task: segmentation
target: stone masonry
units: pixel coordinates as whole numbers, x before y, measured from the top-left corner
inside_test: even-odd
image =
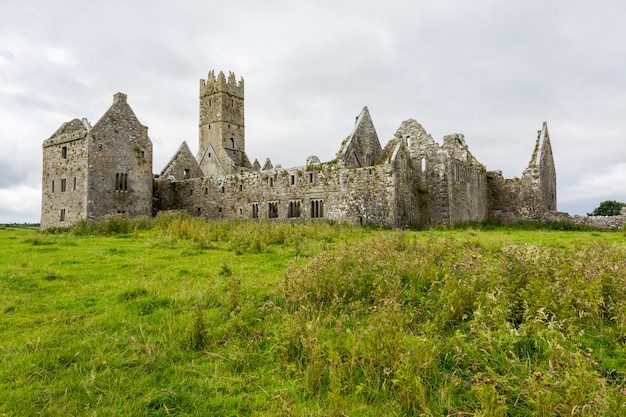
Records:
[[[489,171],[472,155],[462,134],[447,135],[439,145],[416,120],[410,119],[402,123],[391,140],[382,147],[367,107],[358,116],[353,130],[340,145],[334,160],[323,162],[311,155],[303,166],[287,168],[272,164],[269,157],[262,166],[256,159],[251,163],[245,151],[244,82],[231,72],[227,78],[221,71],[216,77],[212,70],[206,80],[200,80],[199,148],[196,157],[184,141],[160,174],[152,178],[152,146],[145,126],[141,125],[121,93],[116,94],[113,105],[93,128],[84,120],[75,119],[65,124],[49,139],[44,142],[43,175],[42,229],[53,226],[68,226],[77,220],[99,218],[113,214],[144,216],[164,210],[184,210],[192,215],[213,219],[246,219],[296,222],[325,220],[403,228],[417,225],[452,224],[468,221],[496,221],[538,220],[556,212],[556,175],[547,127],[545,123],[539,132],[530,162],[521,179],[504,179],[500,171]]]
[[[152,144],[148,136],[146,127],[141,124],[128,104],[126,94],[116,93],[111,107],[93,127],[85,120],[75,119],[62,125],[43,145],[42,211],[41,228],[69,226],[79,220],[103,218],[108,215],[123,214],[131,216],[148,216],[152,214],[153,177],[152,168]]]

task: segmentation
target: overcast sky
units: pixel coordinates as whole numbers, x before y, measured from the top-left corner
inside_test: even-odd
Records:
[[[1,0],[0,13],[0,222],[40,222],[42,144],[62,123],[83,116],[94,125],[112,103],[113,93],[124,92],[140,121],[147,126],[154,146],[154,173],[160,172],[184,139],[195,153],[198,147],[198,83],[210,70],[232,72],[245,79],[246,147],[249,158],[290,167],[304,165],[308,155],[316,155],[323,161],[332,159],[364,106],[368,106],[383,147],[404,119],[415,118],[440,144],[445,134],[463,133],[472,154],[490,170],[502,170],[506,178],[520,176],[530,160],[538,129],[547,120],[556,164],[559,210],[583,215],[605,199],[626,201],[626,4],[623,0],[521,0],[253,1],[115,0],[99,1]]]

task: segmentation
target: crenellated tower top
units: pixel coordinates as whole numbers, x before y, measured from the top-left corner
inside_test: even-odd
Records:
[[[229,71],[228,80],[222,71],[220,71],[216,78],[214,71],[213,70],[209,72],[206,80],[200,79],[200,97],[213,94],[220,92],[227,93],[239,98],[244,98],[244,81],[242,76],[238,82],[234,73]]]

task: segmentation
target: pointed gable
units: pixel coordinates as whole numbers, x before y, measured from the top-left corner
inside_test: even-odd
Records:
[[[356,120],[355,126],[352,132],[342,144],[337,156],[341,160],[349,167],[362,167],[369,166],[381,163],[381,159],[383,159],[383,152],[376,132],[367,107],[364,107],[362,111]]]
[[[188,179],[201,177],[203,175],[198,163],[187,144],[184,140],[172,158],[162,171],[160,177],[177,181]]]
[[[140,146],[142,145],[146,146],[149,141],[152,146],[147,134],[148,128],[142,125],[127,101],[127,95],[122,93],[115,93],[114,100],[111,106],[98,121],[94,126],[91,134],[99,139],[120,145],[120,141],[127,141]]]

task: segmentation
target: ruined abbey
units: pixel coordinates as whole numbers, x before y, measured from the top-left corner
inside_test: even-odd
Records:
[[[361,224],[375,224],[401,228],[417,225],[452,224],[468,221],[493,221],[540,220],[556,211],[556,174],[546,122],[538,132],[529,165],[520,178],[504,179],[500,171],[488,171],[470,152],[462,134],[447,135],[439,145],[414,119],[405,120],[384,147],[380,143],[367,107],[362,110],[351,133],[341,142],[335,159],[325,162],[311,155],[303,166],[288,168],[273,165],[267,158],[262,165],[256,160],[251,162],[245,151],[244,82],[231,74],[209,72],[206,80],[200,82],[199,148],[195,157],[185,141],[158,176],[152,173],[152,147],[147,128],[141,124],[122,93],[115,94],[113,104],[93,127],[86,119],[75,119],[64,124],[48,139],[43,142],[43,172],[41,229],[68,226],[81,219],[96,219],[111,215],[150,216],[162,210],[183,210],[193,215],[213,219],[242,219],[282,221],[307,221],[328,220]]]

